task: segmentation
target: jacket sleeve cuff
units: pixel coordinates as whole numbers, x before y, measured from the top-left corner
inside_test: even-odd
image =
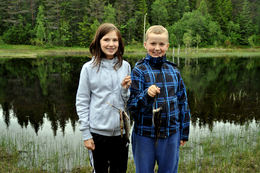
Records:
[[[188,137],[187,136],[183,136],[183,134],[180,139],[183,141],[188,141]]]
[[[153,104],[154,98],[150,96],[149,96],[148,92],[148,88],[144,91],[145,95],[145,105],[148,105]]]

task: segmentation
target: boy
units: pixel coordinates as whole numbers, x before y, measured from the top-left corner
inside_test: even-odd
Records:
[[[149,173],[154,171],[155,162],[157,161],[159,173],[175,173],[178,171],[179,149],[179,145],[183,146],[188,139],[190,120],[190,111],[188,107],[187,95],[184,83],[178,70],[173,63],[166,61],[166,52],[169,46],[168,35],[168,31],[162,26],[156,25],[151,27],[147,31],[144,46],[147,51],[147,54],[145,58],[136,64],[131,74],[132,84],[130,88],[131,94],[128,103],[128,107],[135,122],[132,135],[132,147],[134,159],[136,167],[136,173]]]

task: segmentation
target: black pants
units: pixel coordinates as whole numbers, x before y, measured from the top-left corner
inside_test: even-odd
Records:
[[[92,151],[93,155],[94,163],[94,168],[96,173],[108,173],[108,167],[110,171],[110,173],[125,173],[127,169],[128,155],[128,149],[127,140],[123,137],[122,139],[121,136],[104,136],[92,133],[93,138],[95,145],[95,150]]]

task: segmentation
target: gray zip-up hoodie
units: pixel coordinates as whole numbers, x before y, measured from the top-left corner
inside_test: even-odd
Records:
[[[123,61],[122,66],[117,70],[114,69],[114,66],[118,58],[113,58],[112,60],[106,59],[102,59],[99,71],[97,71],[97,66],[93,67],[93,63],[94,57],[92,60],[84,64],[81,71],[80,77],[79,84],[76,97],[76,107],[77,113],[79,117],[80,129],[82,132],[83,140],[86,140],[92,138],[91,132],[106,136],[115,136],[120,135],[120,120],[119,111],[111,106],[112,105],[120,109],[124,109],[124,105],[127,101],[129,97],[130,93],[129,89],[122,88],[121,84],[124,78],[131,73],[131,68],[128,62]]]

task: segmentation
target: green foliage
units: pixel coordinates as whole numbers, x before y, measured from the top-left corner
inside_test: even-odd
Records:
[[[205,0],[202,0],[200,3],[198,10],[199,11],[200,11],[203,16],[209,15],[208,10],[207,4],[206,4]]]
[[[176,40],[178,44],[182,44],[183,38],[183,36],[185,32],[189,32],[191,35],[191,37],[196,37],[197,34],[201,36],[201,43],[203,46],[213,44],[215,40],[216,41],[221,40],[221,31],[219,26],[216,22],[212,21],[210,15],[203,16],[201,12],[197,10],[194,10],[196,11],[185,13],[183,17],[183,18],[173,25],[170,30],[170,36],[172,33],[176,36]],[[192,42],[190,43],[191,45],[189,46],[192,46]]]
[[[186,48],[189,48],[191,45],[192,44],[192,40],[193,40],[191,32],[193,31],[189,30],[187,31],[189,32],[184,33],[183,38],[183,43],[185,44]]]
[[[72,36],[71,32],[70,31],[70,26],[68,21],[64,20],[61,21],[60,32],[59,31],[60,35],[60,44],[58,44],[64,46],[69,45],[69,41],[71,40]]]
[[[248,40],[251,35],[259,35],[260,31],[260,16],[259,12],[260,6],[260,1],[252,0],[218,0],[214,1],[204,0],[130,0],[113,0],[109,1],[97,0],[74,0],[66,1],[34,0],[30,1],[20,0],[11,0],[9,1],[0,1],[0,35],[6,43],[15,44],[31,44],[49,46],[88,46],[93,34],[90,27],[96,20],[100,23],[109,22],[116,24],[120,29],[125,43],[130,44],[134,42],[142,43],[143,39],[144,21],[146,15],[146,29],[151,25],[160,24],[166,27],[170,30],[170,41],[176,45],[183,43],[183,34],[188,30],[192,30],[192,37],[195,38],[197,34],[201,36],[200,46],[217,45],[222,45],[226,40],[232,45],[246,45],[250,44]],[[188,20],[187,26],[183,24],[184,20]],[[201,14],[194,14],[198,10]],[[236,29],[239,25],[239,30]],[[257,40],[256,44],[259,44]]]
[[[105,1],[101,0],[89,0],[88,5],[88,6],[87,10],[90,21],[93,22],[96,20],[98,20],[100,23],[104,17],[103,18],[104,11]]]
[[[95,35],[96,31],[98,28],[100,24],[97,19],[93,21],[95,22],[94,23],[90,25],[91,34],[90,35],[90,39],[93,40]]]
[[[123,29],[125,24],[126,26],[126,22],[131,19],[134,18],[134,14],[133,10],[134,11],[136,7],[135,6],[134,0],[126,0],[128,1],[122,0],[115,0],[115,2],[113,6],[114,7],[116,7],[116,24],[120,26],[121,26],[121,24]],[[125,30],[121,31],[124,32],[124,31]]]
[[[166,8],[164,4],[165,3],[163,3],[159,0],[155,0],[153,4],[152,5],[151,10],[152,20],[151,18],[152,22],[152,25],[159,25],[157,24],[165,26],[167,25],[168,16],[168,13]]]
[[[125,38],[128,42],[126,43],[130,43],[130,42],[135,39],[135,32],[136,26],[135,28],[136,18],[131,18],[127,21],[126,25],[121,26],[120,30],[125,32],[122,33],[124,39]]]
[[[249,44],[248,43],[248,39],[253,33],[253,25],[252,20],[250,16],[251,16],[249,6],[249,4],[247,0],[244,0],[241,13],[240,14],[238,20],[238,22],[240,26],[240,33],[241,37],[239,38],[240,44],[245,45]]]
[[[248,40],[250,46],[253,47],[256,45],[257,40],[257,36],[255,35],[253,35],[249,37]]]
[[[197,33],[195,38],[194,39],[195,44],[196,43],[198,49],[199,45],[200,41],[201,43],[201,36],[198,34]]]
[[[116,12],[115,8],[113,8],[111,4],[108,4],[108,5],[104,7],[104,11],[103,22],[114,23],[116,22]]]
[[[35,29],[36,34],[36,38],[35,38],[37,42],[36,46],[37,45],[43,45],[45,40],[46,40],[46,32],[44,16],[44,8],[41,4],[39,7],[37,16],[36,21],[36,25],[34,31]]]
[[[224,32],[226,31],[226,27],[228,23],[232,18],[232,5],[231,0],[217,0],[216,3],[216,10],[214,16],[215,20],[218,22],[221,27],[221,28]]]
[[[90,44],[91,40],[90,36],[91,34],[90,26],[89,21],[87,16],[84,16],[83,21],[79,23],[79,29],[78,38],[80,46],[82,46],[86,47]]]
[[[230,44],[235,45],[239,45],[239,40],[241,37],[240,33],[238,32],[240,32],[240,28],[239,24],[235,23],[232,21],[230,21],[227,26],[227,31],[226,33],[227,39],[225,39],[230,41]]]
[[[24,25],[20,24],[20,25],[11,27],[3,34],[2,38],[5,43],[12,44],[28,44],[30,43],[31,35],[31,25],[29,24]]]

